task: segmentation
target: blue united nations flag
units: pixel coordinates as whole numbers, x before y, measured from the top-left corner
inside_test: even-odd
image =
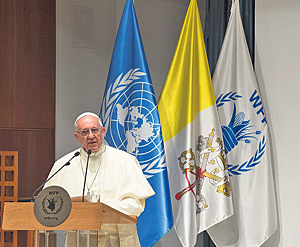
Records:
[[[153,88],[140,34],[138,25],[132,0],[128,0],[124,9],[117,36],[113,53],[109,72],[105,91],[100,112],[100,117],[106,130],[106,134],[105,139],[109,145],[128,152],[137,157],[145,175],[154,190],[156,194],[146,200],[146,205],[145,210],[138,219],[137,227],[140,240],[142,246],[152,246],[165,234],[171,229],[173,222],[170,196],[167,170],[165,161],[164,146],[161,131],[160,121]]]

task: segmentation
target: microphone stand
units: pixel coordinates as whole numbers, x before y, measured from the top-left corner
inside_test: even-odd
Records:
[[[32,195],[31,203],[32,202],[34,201],[34,196],[37,191],[43,186],[51,179],[61,170],[66,166],[70,165],[70,161],[74,158],[78,156],[80,153],[79,151],[75,153],[69,161],[62,166],[51,176],[43,183],[36,189]]]
[[[84,180],[83,191],[82,198],[82,202],[84,202],[84,198],[85,190],[86,181],[88,169],[88,165],[89,159],[91,152],[90,148],[88,151],[87,163],[86,166],[86,170]]]

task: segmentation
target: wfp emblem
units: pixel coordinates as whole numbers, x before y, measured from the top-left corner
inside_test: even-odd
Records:
[[[231,118],[229,122],[226,126],[222,126],[222,131],[225,149],[226,154],[230,157],[230,153],[242,145],[243,149],[247,150],[251,147],[255,147],[255,152],[249,157],[241,164],[228,164],[228,169],[230,176],[235,175],[241,175],[246,172],[251,171],[255,167],[260,164],[262,158],[265,152],[266,142],[266,138],[258,128],[260,128],[259,124],[265,124],[266,121],[262,104],[259,94],[255,89],[252,94],[249,98],[249,103],[252,107],[248,108],[252,110],[257,114],[253,114],[257,119],[249,119],[243,111],[238,112],[235,101],[241,100],[243,97],[236,92],[230,92],[226,94],[222,94],[217,98],[216,102],[218,110],[222,107],[228,106],[232,108],[233,103],[233,108]]]
[[[112,82],[108,87],[103,100],[101,108],[100,117],[106,130],[105,140],[112,146],[132,154],[137,158],[143,170],[145,176],[149,178],[160,172],[164,171],[166,167],[159,117],[153,89],[151,83],[148,82],[147,75],[138,68],[131,69],[124,75],[120,74],[113,84]]]
[[[197,137],[197,144],[195,153],[192,149],[183,151],[178,159],[180,168],[185,176],[188,186],[176,194],[175,199],[180,200],[187,192],[192,193],[196,201],[196,213],[198,214],[205,210],[208,206],[206,199],[202,192],[202,188],[205,180],[209,180],[210,186],[215,186],[215,191],[221,195],[230,197],[231,191],[226,163],[226,157],[221,139],[215,136],[215,131],[213,128],[212,131],[205,136],[201,135]]]
[[[46,196],[48,197],[44,197],[42,201],[42,208],[46,215],[47,214],[58,214],[61,210],[63,208],[64,202],[62,197],[60,196],[52,197]]]
[[[68,217],[70,213],[71,209],[71,200],[69,195],[67,191],[61,187],[57,186],[51,186],[42,190],[38,195],[35,200],[34,205],[34,213],[36,218],[42,225],[46,226],[51,227],[59,225],[65,221]]]

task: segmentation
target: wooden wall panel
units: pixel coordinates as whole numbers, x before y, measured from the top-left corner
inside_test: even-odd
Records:
[[[15,151],[19,151],[20,179],[20,196],[29,196],[32,191],[32,188],[41,182],[40,176],[35,176],[38,180],[34,182],[27,177],[29,169],[34,173],[38,172],[44,164],[50,164],[54,159],[55,96],[55,43],[56,37],[55,0],[39,1],[41,0],[2,0],[0,3],[0,150],[7,151],[11,150]],[[41,175],[46,175],[42,171]]]
[[[36,188],[46,179],[49,172],[54,162],[54,144],[54,131],[47,131],[25,130],[0,130],[0,150],[11,151],[19,151],[19,197],[30,197]]]
[[[19,197],[31,197],[33,191],[45,180],[54,161],[55,153],[54,139],[55,135],[55,80],[56,52],[55,48],[56,34],[56,0],[0,0],[0,7],[0,151],[18,151],[19,176]],[[18,231],[18,247],[26,247],[26,233]]]
[[[55,30],[56,26],[55,17],[55,0],[49,0],[45,1],[37,0],[2,0],[0,7],[0,86],[0,106],[1,112],[0,127],[31,128],[54,129],[55,120],[54,116],[55,104]]]

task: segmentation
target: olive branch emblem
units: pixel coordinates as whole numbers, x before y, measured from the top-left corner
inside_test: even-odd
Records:
[[[230,92],[224,95],[223,93],[217,98],[216,102],[217,108],[218,108],[228,102],[237,100],[238,99],[242,97],[243,96],[238,95],[237,92]]]
[[[265,139],[265,135],[261,141],[260,141],[258,149],[256,151],[254,156],[252,157],[247,161],[246,161],[241,165],[232,165],[228,164],[228,170],[231,176],[232,175],[240,175],[244,172],[246,172],[251,171],[253,167],[257,166],[260,162],[261,157],[262,157],[265,152],[265,148],[266,144]]]
[[[159,157],[151,162],[150,164],[141,165],[141,167],[145,176],[147,179],[152,177],[154,173],[155,174],[161,172],[166,166],[165,157],[164,155],[160,157]],[[156,169],[159,168],[161,169]]]

